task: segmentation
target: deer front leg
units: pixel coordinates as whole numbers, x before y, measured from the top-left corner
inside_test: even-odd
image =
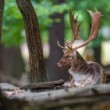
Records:
[[[74,79],[71,79],[70,84],[70,88],[74,87]]]

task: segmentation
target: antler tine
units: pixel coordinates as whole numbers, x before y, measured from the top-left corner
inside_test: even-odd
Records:
[[[92,19],[92,26],[90,34],[88,39],[82,44],[72,49],[75,50],[84,46],[88,44],[89,42],[98,37],[98,33],[100,25],[101,17],[102,17],[101,12],[100,13],[97,9],[96,12],[91,12],[93,11],[89,10],[88,11]]]
[[[57,41],[57,45],[61,48],[65,50],[67,50],[67,48],[61,45],[60,45],[59,41]]]
[[[68,48],[72,48],[72,45],[74,41],[75,40],[79,39],[79,35],[78,34],[80,25],[77,24],[77,17],[78,19],[79,14],[76,18],[75,20],[74,17],[74,13],[73,15],[72,11],[71,9],[69,14],[70,22],[72,30],[72,41],[69,43],[67,45]]]
[[[79,39],[79,34],[78,36],[79,28],[80,25],[78,25],[77,20],[79,15],[77,15],[76,19],[74,19],[74,15],[70,9],[70,22],[72,30],[73,37],[73,41],[77,39]]]

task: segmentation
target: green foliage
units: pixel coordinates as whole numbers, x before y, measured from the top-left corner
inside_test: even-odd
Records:
[[[23,41],[22,30],[23,32],[23,23],[21,15],[19,11],[15,2],[15,0],[11,0],[11,2],[8,0],[6,0],[5,5],[4,11],[3,24],[2,40],[3,44],[5,44],[5,46],[9,46],[10,44],[10,46],[14,45],[18,45],[22,43],[21,42]]]
[[[89,33],[91,20],[89,14],[85,11],[88,9],[95,10],[95,7],[102,12],[104,16],[103,15],[102,23],[101,25],[106,27],[107,25],[109,28],[110,24],[109,20],[110,14],[110,5],[109,0],[85,0],[87,1],[81,0],[65,0],[65,3],[59,4],[54,4],[55,0],[31,0],[33,4],[35,10],[37,14],[40,28],[41,34],[43,40],[46,41],[48,40],[48,29],[51,25],[53,21],[50,18],[51,15],[55,13],[65,13],[65,35],[67,40],[70,40],[71,36],[71,31],[69,19],[68,10],[71,9],[73,10],[76,17],[79,13],[80,15],[78,18],[79,23],[81,23],[81,27],[80,34],[83,35],[83,39],[87,39],[87,37]],[[16,4],[16,0],[6,0],[5,2],[5,6],[3,22],[3,28],[2,41],[5,46],[21,45],[20,44],[25,41],[24,32],[23,20],[21,15]],[[100,45],[101,41],[105,38],[100,34],[101,37],[98,38],[94,44],[92,42],[91,45]],[[58,22],[60,22],[59,18],[55,20]],[[77,11],[74,10],[79,10]]]
[[[23,21],[22,17],[20,13],[16,4],[16,1],[15,0],[11,0],[11,2],[8,0],[6,0],[5,5],[4,13],[3,24],[3,28],[2,41],[5,46],[9,46],[18,45],[22,43],[24,40],[25,42],[25,37],[23,37],[23,34],[22,34],[24,30]],[[48,34],[43,34],[46,33],[47,33],[48,27],[51,25],[52,21],[50,18],[50,16],[54,13],[59,12],[57,13],[61,13],[69,8],[68,5],[67,5],[64,3],[60,5],[54,5],[54,3],[48,0],[42,1],[38,1],[40,2],[36,3],[35,0],[32,0],[33,5],[38,17],[39,24],[41,33],[42,34],[40,35],[44,37],[44,40],[46,40],[46,36],[48,36]],[[57,18],[56,21],[60,22]]]
[[[82,18],[83,19],[79,20],[81,24],[81,28],[80,33],[82,37],[83,35],[83,39],[87,39],[88,35],[89,35],[91,23],[90,25],[91,21],[91,19],[88,13],[84,11],[89,10],[93,10],[94,12],[96,7],[99,11],[101,11],[103,15],[101,23],[101,27],[100,27],[101,29],[100,30],[101,32],[99,33],[99,37],[88,45],[91,47],[91,46],[95,47],[93,46],[99,46],[103,40],[107,40],[110,39],[110,36],[106,37],[108,38],[106,39],[103,32],[103,36],[102,33],[102,28],[105,27],[110,27],[109,16],[110,18],[110,7],[109,0],[99,0],[101,1],[97,0],[86,0],[85,2],[82,0],[78,1],[80,0],[74,0],[74,3],[73,0],[66,0],[67,4],[69,4],[71,8],[72,5],[73,7],[73,11],[75,10],[79,10],[79,14],[81,14]]]

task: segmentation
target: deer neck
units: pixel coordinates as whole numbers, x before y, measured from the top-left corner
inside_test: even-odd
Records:
[[[72,60],[71,62],[71,66],[70,70],[74,72],[83,73],[84,73],[87,68],[88,64],[87,63],[84,59],[79,53],[80,52],[75,51],[75,56]]]

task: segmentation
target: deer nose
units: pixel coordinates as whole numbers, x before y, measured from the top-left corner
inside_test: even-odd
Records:
[[[56,64],[60,67],[61,67],[61,64],[59,63]]]

